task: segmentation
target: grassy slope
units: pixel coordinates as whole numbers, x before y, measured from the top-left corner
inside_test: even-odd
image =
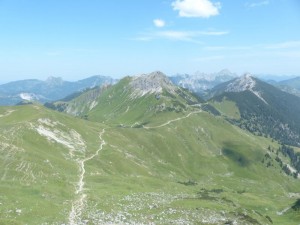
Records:
[[[163,123],[166,119],[163,115],[162,111],[169,111],[168,116],[176,118],[180,115],[185,115],[182,113],[191,110],[187,106],[187,101],[184,97],[191,99],[195,102],[197,102],[196,98],[185,91],[179,89],[176,98],[174,95],[164,92],[158,99],[155,94],[148,95],[138,98],[132,97],[132,91],[128,84],[132,78],[128,77],[123,79],[118,83],[107,90],[102,94],[98,101],[98,105],[87,114],[87,118],[92,121],[104,122],[109,124],[118,125],[122,124],[126,126],[136,124],[134,123],[143,124],[147,124],[153,122]],[[160,119],[161,115],[164,117]]]
[[[215,101],[211,101],[210,104],[218,110],[222,115],[231,119],[235,119],[238,120],[241,118],[240,113],[238,107],[237,107],[235,102],[225,99],[224,98],[221,102]]]
[[[269,140],[257,137],[233,127],[221,119],[216,119],[206,113],[202,113],[185,120],[179,121],[162,128],[150,130],[134,128],[113,129],[108,132],[106,138],[110,143],[101,154],[99,161],[93,165],[95,170],[97,165],[104,165],[105,171],[99,171],[103,176],[92,175],[88,178],[92,187],[92,182],[99,186],[97,194],[91,198],[96,202],[111,202],[110,207],[106,209],[108,214],[115,207],[126,215],[125,211],[129,214],[129,218],[134,218],[134,213],[139,214],[137,221],[143,221],[142,216],[152,218],[151,215],[169,208],[177,210],[177,215],[188,213],[192,222],[200,221],[202,211],[208,216],[219,217],[221,209],[229,219],[234,216],[234,212],[241,215],[245,213],[250,217],[264,224],[269,223],[265,216],[270,216],[275,224],[296,224],[298,215],[291,213],[287,216],[278,216],[276,213],[291,205],[296,199],[286,197],[289,192],[300,192],[299,181],[281,174],[278,167],[267,168],[260,162],[267,150],[267,146],[272,144]],[[175,195],[177,199],[165,204],[161,203],[154,210],[143,206],[138,209],[125,210],[126,206],[122,204],[123,194],[129,197],[136,192],[152,192]],[[209,190],[222,189],[221,194],[207,193],[198,194],[203,189]],[[194,181],[198,184],[194,186],[185,186],[177,182],[186,182],[190,180]],[[107,196],[107,188],[115,194],[113,202],[111,196]],[[198,217],[193,218],[193,213],[198,213]],[[169,221],[162,217],[166,224]],[[152,201],[146,197],[147,201]],[[206,210],[210,210],[211,215]],[[94,211],[91,207],[90,212]]]
[[[263,224],[270,223],[266,216],[272,218],[274,224],[297,224],[299,214],[289,211],[280,217],[276,213],[290,206],[296,201],[296,197],[288,197],[289,193],[300,193],[299,181],[281,174],[278,166],[267,168],[261,161],[269,146],[278,147],[269,140],[255,136],[231,125],[221,118],[216,118],[205,112],[200,113],[159,128],[151,129],[123,127],[114,126],[119,122],[129,125],[141,120],[141,111],[136,112],[111,120],[113,125],[108,127],[103,137],[106,143],[98,157],[86,163],[86,190],[88,204],[82,217],[92,224],[136,222],[147,223],[154,222],[160,224],[179,223],[198,223],[208,218],[211,223],[225,219],[230,222],[237,218],[240,224],[252,224],[256,222]],[[78,177],[78,169],[75,161],[64,158],[68,153],[67,149],[58,143],[48,141],[29,128],[28,122],[35,124],[40,117],[62,122],[68,128],[59,129],[74,129],[81,135],[87,145],[87,154],[94,152],[99,146],[98,133],[105,125],[77,119],[36,106],[22,106],[11,108],[15,112],[0,118],[0,141],[24,149],[11,154],[12,148],[1,147],[1,168],[5,168],[1,175],[0,193],[0,224],[14,224],[8,220],[14,220],[16,224],[66,223],[74,195],[74,184]],[[110,105],[108,101],[106,106],[111,108],[99,108],[91,114],[90,118],[110,121],[109,111],[123,112],[127,104],[121,101]],[[166,112],[153,114],[145,112],[146,119],[154,126],[177,117],[182,117],[189,112]],[[146,98],[134,110],[145,109],[150,101],[160,101]],[[30,164],[28,171],[15,171],[18,165],[23,162]],[[5,114],[10,108],[0,108],[0,114]],[[36,179],[27,177],[30,170]],[[54,167],[48,165],[44,160],[49,160]],[[22,209],[20,216],[15,210]],[[119,103],[120,108],[116,108]]]
[[[74,184],[78,179],[78,168],[74,160],[67,160],[68,151],[63,145],[49,141],[45,138],[41,136],[31,127],[40,124],[36,121],[40,118],[46,118],[63,123],[65,127],[60,126],[60,129],[65,129],[66,132],[73,129],[80,133],[87,144],[87,153],[98,148],[98,126],[88,122],[79,120],[66,115],[47,110],[40,106],[19,106],[21,107],[3,108],[0,109],[0,114],[5,113],[10,110],[14,110],[11,114],[0,118],[0,149],[1,153],[0,160],[2,170],[0,176],[1,181],[0,190],[0,221],[5,221],[4,224],[9,224],[7,220],[12,220],[16,219],[20,224],[41,224],[41,222],[47,222],[52,225],[54,221],[66,222],[66,215],[70,209],[70,202],[74,197]],[[17,210],[21,210],[20,214]]]
[[[220,104],[228,104],[228,100],[235,103],[239,110],[241,119],[237,123],[242,127],[256,134],[267,135],[285,144],[290,145],[299,146],[300,121],[299,116],[300,109],[299,98],[295,96],[282,91],[264,82],[255,79],[256,85],[254,90],[260,92],[262,97],[268,104],[266,104],[250,91],[236,92],[224,92],[225,90],[226,82],[217,88],[216,95],[210,100],[215,102],[215,104],[220,101]],[[284,125],[288,128],[283,128]]]
[[[71,115],[77,116],[81,117],[90,111],[95,105],[97,101],[97,100],[102,93],[102,92],[106,90],[110,86],[107,86],[103,87],[97,87],[80,92],[75,93],[59,101],[52,103],[48,103],[44,106],[54,109],[58,111],[65,112]]]

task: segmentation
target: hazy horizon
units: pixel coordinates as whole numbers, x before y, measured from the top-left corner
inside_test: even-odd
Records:
[[[151,73],[151,72],[155,72],[153,71],[149,71],[147,72],[135,74],[126,74],[123,76],[111,76],[103,74],[96,74],[92,75],[80,76],[79,77],[74,79],[70,78],[66,78],[63,76],[49,76],[44,78],[26,77],[20,79],[12,80],[2,80],[0,77],[0,85],[18,81],[27,80],[38,80],[45,81],[50,78],[52,77],[56,78],[60,78],[64,81],[75,82],[81,80],[82,80],[95,76],[106,76],[110,77],[114,79],[121,79],[125,77],[126,76],[133,76]],[[240,74],[233,72],[235,71],[229,71],[233,73],[234,73],[238,76],[242,76],[244,74],[249,73],[256,77],[260,78],[264,80],[268,80],[281,81],[290,79],[298,77],[300,77],[299,75],[279,74],[253,74],[249,72],[245,72]],[[195,71],[194,73],[188,74],[192,76],[199,72],[202,73],[207,74],[207,75],[220,72],[221,70],[219,71],[211,72],[207,72]],[[180,75],[180,73],[176,73],[178,74],[166,74],[168,77],[173,76]],[[187,74],[188,73],[181,73],[183,74]],[[160,71],[163,72],[164,74],[164,71]],[[158,71],[160,70],[155,70]]]

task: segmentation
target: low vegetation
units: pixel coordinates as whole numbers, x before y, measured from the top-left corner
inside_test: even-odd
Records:
[[[0,175],[0,224],[44,224],[73,224],[221,224],[297,224],[299,220],[298,202],[300,190],[299,179],[284,173],[284,164],[290,169],[297,167],[299,159],[298,150],[265,137],[253,135],[249,132],[231,124],[224,116],[226,110],[217,109],[221,115],[215,116],[213,112],[203,110],[201,102],[187,93],[169,95],[153,93],[137,98],[131,98],[128,90],[129,78],[125,78],[120,83],[105,90],[97,100],[97,106],[77,117],[54,111],[37,104],[0,108],[0,160],[2,171]]]

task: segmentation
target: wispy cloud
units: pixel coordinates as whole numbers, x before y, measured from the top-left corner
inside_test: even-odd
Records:
[[[263,44],[248,45],[242,46],[205,46],[204,45],[203,50],[210,51],[230,51],[249,50],[263,51],[270,50],[282,50],[280,51],[287,50],[300,50],[300,40],[295,40],[297,41],[289,41],[277,43]]]
[[[211,51],[231,51],[248,50],[253,49],[253,46],[207,46],[203,48],[204,50]]]
[[[252,58],[261,57],[270,58],[283,57],[295,60],[298,60],[300,56],[300,40],[298,41],[289,41],[278,43],[263,44],[259,44],[240,46],[203,46],[202,49],[208,54],[213,54],[213,53],[222,55],[226,55],[227,60],[229,58]],[[221,58],[219,56],[214,58],[218,59]],[[204,58],[202,61],[206,60]]]
[[[209,0],[177,0],[171,3],[174,10],[178,10],[179,12],[179,16],[182,17],[195,17],[210,18],[208,17],[219,15],[219,11],[221,8],[221,3],[219,2],[214,3]]]
[[[198,43],[203,43],[198,39],[202,36],[220,36],[229,34],[229,31],[186,31],[170,30],[166,30],[164,31],[145,33],[142,34],[138,37],[133,39],[133,40],[142,41],[149,41],[155,39],[167,39],[171,40],[182,41]]]
[[[211,36],[220,36],[229,34],[229,31],[201,31],[199,32],[198,33],[198,34],[204,36],[202,35]]]
[[[92,48],[60,48],[62,49],[52,50],[51,50],[44,52],[44,55],[52,57],[63,56],[67,55],[82,54],[90,54],[99,53],[99,50]]]
[[[158,32],[157,35],[163,37],[168,37],[181,40],[187,39],[194,38],[202,36],[220,36],[225,35],[229,33],[228,31],[174,31],[170,30],[168,31]]]
[[[288,41],[286,42],[278,43],[265,46],[266,49],[285,49],[296,48],[300,48],[300,41]]]
[[[199,57],[194,60],[196,61],[201,62],[209,62],[219,60],[221,60],[225,58],[225,56],[221,55],[216,55],[214,56]]]
[[[189,42],[200,43],[195,39],[196,37],[194,33],[192,32],[178,31],[172,30],[168,30],[166,31],[154,32],[148,33],[144,33],[142,34],[138,37],[133,39],[133,40],[140,41],[149,41],[159,39],[164,39],[176,41],[182,41]]]
[[[167,31],[157,32],[156,35],[158,37],[170,39],[177,40],[187,41],[191,41],[195,36],[196,35],[192,32],[176,31],[168,30],[170,31]]]
[[[156,27],[161,28],[165,26],[165,21],[161,19],[154,19],[153,22]]]
[[[270,1],[268,0],[263,0],[265,1],[255,2],[249,3],[249,2],[244,5],[249,8],[253,8],[263,6],[269,5],[270,3]]]
[[[142,35],[140,36],[132,38],[127,39],[129,40],[136,41],[146,41],[144,42],[149,41],[150,41],[154,39],[153,37],[144,35]]]

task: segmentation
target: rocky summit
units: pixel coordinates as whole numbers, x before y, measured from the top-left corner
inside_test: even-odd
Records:
[[[145,95],[146,94],[153,93],[158,94],[162,93],[163,89],[170,92],[171,93],[175,93],[175,87],[168,77],[164,74],[161,72],[157,71],[149,74],[145,74],[133,77],[132,82],[131,80],[130,85],[133,90],[133,96],[136,97],[140,97]]]

